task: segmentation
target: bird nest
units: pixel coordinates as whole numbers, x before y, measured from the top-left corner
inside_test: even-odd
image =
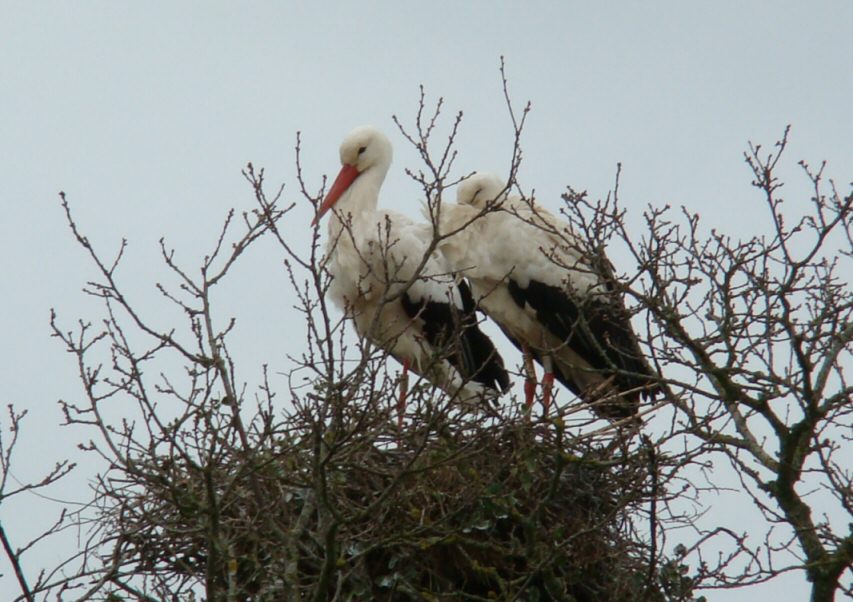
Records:
[[[117,535],[117,545],[151,587],[169,588],[173,592],[203,587],[209,592],[228,591],[241,600],[307,599],[380,600],[661,600],[678,598],[665,595],[647,545],[635,533],[635,523],[647,501],[650,482],[647,455],[616,453],[568,438],[556,425],[535,427],[523,418],[454,432],[448,427],[381,440],[314,428],[282,434],[273,445],[251,451],[235,449],[190,461],[172,456],[139,463],[125,473],[124,493],[106,506],[103,523]]]

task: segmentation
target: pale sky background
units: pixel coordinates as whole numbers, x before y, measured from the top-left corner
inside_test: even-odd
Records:
[[[566,184],[602,197],[612,184],[617,161],[623,163],[622,199],[636,221],[646,203],[682,205],[702,213],[705,223],[739,236],[763,229],[765,217],[742,156],[749,139],[769,145],[792,123],[789,151],[782,172],[792,198],[806,186],[795,162],[828,160],[827,172],[846,190],[853,162],[853,2],[560,2],[156,3],[4,1],[0,7],[0,265],[3,278],[0,329],[7,344],[0,350],[0,403],[29,409],[15,466],[16,478],[35,478],[63,456],[87,462],[74,448],[91,434],[61,428],[57,399],[78,399],[81,394],[74,361],[49,334],[49,309],[54,306],[69,329],[79,317],[97,319],[101,308],[79,291],[94,271],[65,226],[57,192],[64,189],[83,230],[106,253],[126,237],[131,241],[119,281],[156,319],[163,306],[152,287],[165,276],[156,241],[164,235],[191,268],[209,251],[227,209],[252,209],[253,198],[239,171],[249,161],[266,168],[269,184],[286,182],[288,197],[297,201],[293,150],[296,131],[302,131],[305,176],[315,189],[324,175],[337,173],[339,140],[354,126],[371,123],[387,131],[397,152],[380,201],[416,215],[418,191],[402,170],[418,164],[390,119],[395,113],[411,124],[421,83],[430,99],[444,96],[448,113],[464,110],[457,171],[507,171],[512,137],[500,87],[499,56],[505,55],[514,101],[532,101],[520,182],[553,210]],[[218,299],[220,315],[239,317],[230,347],[246,380],[256,379],[262,363],[286,370],[285,353],[299,354],[301,330],[276,247],[261,243],[242,261]],[[791,574],[763,586],[709,594],[710,600],[806,600],[808,588],[801,574]],[[16,542],[50,517],[51,506],[31,496],[0,507],[3,522]],[[307,249],[310,208],[300,205],[286,223],[295,246]],[[87,465],[49,493],[65,499],[85,500]],[[4,557],[0,562],[0,600],[18,592]],[[61,552],[51,548],[29,558],[24,568],[33,576],[40,558],[47,564]]]

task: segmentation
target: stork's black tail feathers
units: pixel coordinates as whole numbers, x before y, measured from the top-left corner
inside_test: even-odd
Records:
[[[457,285],[463,306],[461,310],[451,303],[426,300],[414,300],[407,293],[402,296],[403,307],[410,318],[420,317],[424,323],[424,333],[427,340],[433,347],[444,351],[447,359],[458,371],[464,379],[479,383],[497,393],[506,392],[510,386],[509,376],[504,366],[503,360],[489,337],[479,329],[474,298],[466,282],[462,281]]]
[[[570,347],[594,369],[607,376],[619,392],[622,401],[603,404],[598,408],[601,414],[614,418],[626,417],[637,413],[640,400],[652,398],[659,392],[659,377],[646,361],[630,323],[629,315],[614,291],[598,295],[589,295],[581,300],[559,288],[531,280],[525,288],[510,278],[507,285],[510,295],[520,307],[528,306],[535,310],[537,319],[556,337]],[[584,391],[555,365],[555,376],[562,384],[589,402],[596,402],[599,395],[608,394],[609,387],[597,392]]]
[[[468,358],[466,362],[466,371],[470,371],[469,377],[496,391],[505,392],[510,388],[510,381],[508,373],[504,366],[503,360],[489,337],[479,329],[475,302],[470,287],[463,279],[458,286],[463,305],[461,336],[461,347],[465,350],[465,354]]]

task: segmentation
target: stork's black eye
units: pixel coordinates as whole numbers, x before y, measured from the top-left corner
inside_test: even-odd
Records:
[[[366,148],[367,147],[363,146],[358,149],[358,155],[359,155],[363,154],[366,150]]]

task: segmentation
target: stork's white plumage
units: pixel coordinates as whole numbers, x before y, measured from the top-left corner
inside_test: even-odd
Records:
[[[444,205],[441,211],[440,232],[461,231],[444,240],[440,247],[454,269],[469,280],[475,300],[525,355],[532,354],[545,368],[543,399],[546,413],[554,376],[602,415],[613,419],[636,414],[640,397],[655,396],[658,378],[643,356],[620,295],[616,290],[610,264],[602,254],[589,253],[565,222],[532,202],[508,195],[502,180],[495,175],[480,173],[467,178],[459,186],[456,205]],[[529,405],[535,386],[535,377],[526,390]]]
[[[447,259],[436,250],[424,259],[432,238],[432,226],[414,222],[401,213],[377,209],[379,191],[389,169],[392,157],[392,147],[386,136],[373,127],[359,127],[346,137],[340,147],[341,170],[315,217],[315,224],[330,208],[327,266],[333,278],[329,291],[332,298],[353,320],[359,334],[381,347],[404,365],[404,376],[409,367],[466,404],[492,397],[509,388],[509,380],[501,358],[490,339],[479,330],[473,298],[466,284],[457,284]],[[399,405],[404,403],[405,393],[403,389]]]

